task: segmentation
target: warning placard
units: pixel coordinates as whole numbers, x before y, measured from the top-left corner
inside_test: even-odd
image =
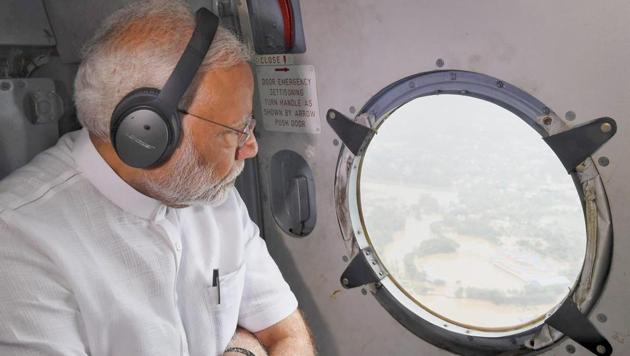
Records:
[[[261,66],[256,68],[257,76],[258,90],[262,111],[264,128],[268,130],[275,131],[309,133],[319,133],[321,129],[316,89],[316,82],[314,66],[310,65],[290,65],[286,66]]]

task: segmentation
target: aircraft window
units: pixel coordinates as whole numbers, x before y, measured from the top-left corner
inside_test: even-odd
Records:
[[[513,113],[489,101],[461,95],[442,94],[416,98],[399,107],[382,121],[362,158],[358,181],[358,194],[361,217],[368,240],[395,284],[413,301],[435,316],[466,328],[491,331],[514,330],[542,320],[566,297],[575,285],[583,265],[586,247],[586,231],[582,206],[574,183],[554,153],[535,131]]]

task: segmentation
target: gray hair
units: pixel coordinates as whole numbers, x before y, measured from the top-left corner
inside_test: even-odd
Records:
[[[75,80],[75,100],[79,122],[93,134],[102,139],[109,140],[109,130],[111,115],[118,102],[129,92],[140,87],[162,88],[183,52],[195,26],[195,20],[191,11],[187,4],[180,0],[142,0],[127,6],[110,15],[83,48],[82,59]],[[220,25],[211,46],[197,74],[219,68],[229,67],[251,59],[251,51],[225,28]],[[200,76],[198,74],[182,99],[182,104],[188,106],[199,83]]]

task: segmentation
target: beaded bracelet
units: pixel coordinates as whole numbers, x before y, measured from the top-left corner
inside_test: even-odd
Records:
[[[254,353],[246,349],[239,347],[229,347],[223,352],[233,352],[240,353],[247,356],[256,356]]]

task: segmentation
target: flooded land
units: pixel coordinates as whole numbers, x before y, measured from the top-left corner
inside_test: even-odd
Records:
[[[529,322],[549,312],[564,299],[576,281],[582,266],[586,242],[583,214],[575,185],[554,154],[535,131],[512,113],[493,104],[477,99],[451,95],[417,99],[398,110],[382,125],[367,151],[361,173],[360,196],[367,233],[383,263],[397,283],[423,307],[458,323],[483,328],[508,328]]]

